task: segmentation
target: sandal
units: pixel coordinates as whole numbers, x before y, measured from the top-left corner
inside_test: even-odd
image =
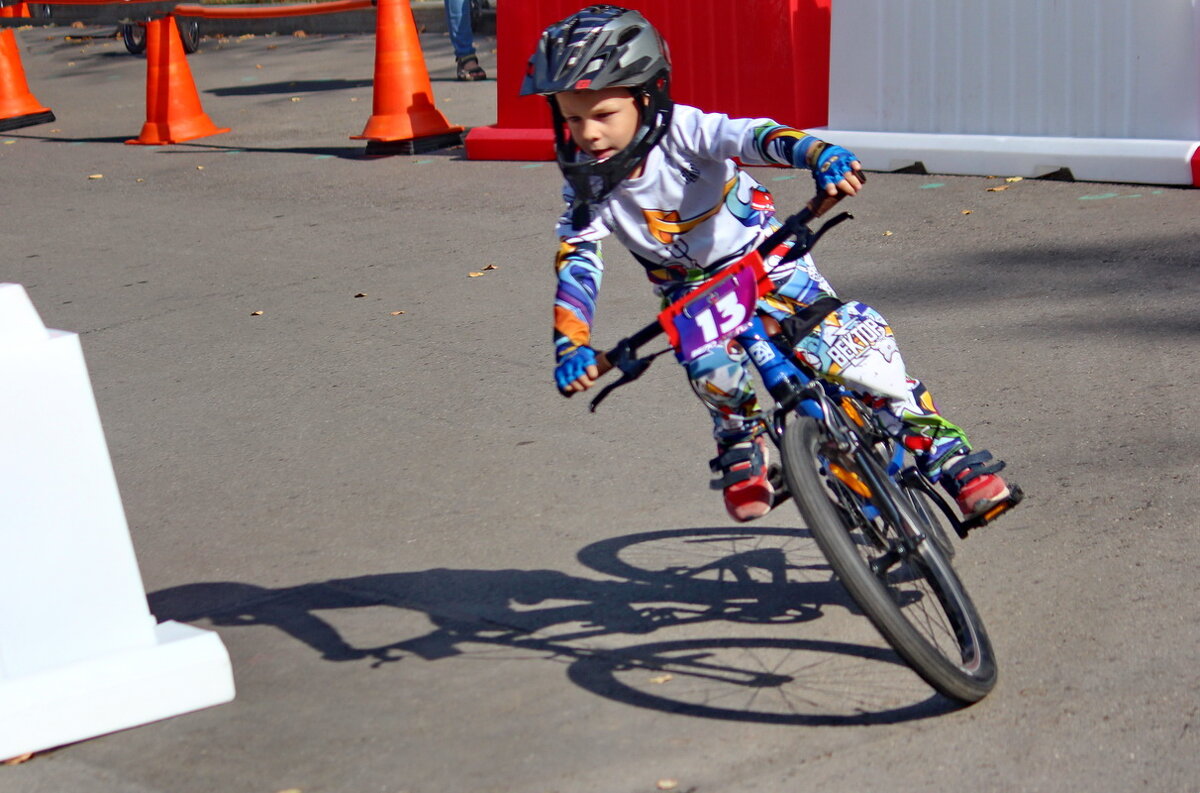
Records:
[[[487,79],[486,73],[480,66],[476,55],[468,55],[457,58],[457,79],[460,81],[479,81]]]

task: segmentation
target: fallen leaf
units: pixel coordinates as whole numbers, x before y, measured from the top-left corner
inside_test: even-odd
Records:
[[[361,293],[357,293],[353,296],[356,298],[363,298],[367,296],[367,294],[365,293],[359,292]]]
[[[1002,185],[986,188],[986,191],[991,192],[996,192],[1003,191],[1008,189],[1009,185]]]
[[[405,314],[406,312],[402,310],[398,311],[395,311],[391,312],[391,316],[396,316]]]
[[[303,793],[299,788],[291,788],[287,789],[278,791],[278,793]]]
[[[3,144],[8,145],[15,144],[15,140],[9,139],[11,140],[5,140]]]
[[[102,174],[92,174],[88,176],[88,179],[93,180],[99,180],[104,178]]]
[[[261,69],[264,67],[260,64],[256,64],[255,67],[257,69]]]
[[[497,266],[493,264],[489,264],[482,269],[485,271],[495,270],[499,268]]]
[[[484,273],[482,272],[470,272],[467,277],[473,278],[480,277],[484,275]]]
[[[670,778],[659,779],[656,785],[657,789],[662,790],[675,790],[678,786],[678,781]]]
[[[890,236],[894,235],[892,231],[888,230],[888,231],[883,232],[883,236]]]
[[[135,182],[142,183],[146,180],[143,178],[137,178]]]
[[[32,759],[34,753],[30,752],[4,760],[2,764],[6,766],[12,766],[22,764]]]
[[[278,48],[278,45],[272,44],[266,47],[267,50],[274,50]]]
[[[205,167],[202,165],[197,165],[196,168],[198,170],[204,170]]]
[[[1011,183],[1023,181],[1023,177],[1009,177],[1005,179],[1006,182]]]
[[[251,312],[251,316],[259,316],[263,315],[263,311],[259,310],[260,311],[255,311]]]
[[[292,35],[296,38],[302,39],[307,38],[308,34],[302,30],[296,30]]]
[[[298,102],[301,101],[301,97],[291,97],[290,101],[294,102]]]
[[[673,675],[669,673],[666,673],[650,678],[650,683],[655,684],[662,684],[668,682],[673,679]]]
[[[966,215],[970,214],[974,211],[972,210],[963,210],[962,209],[961,214]]]
[[[82,29],[86,27],[82,21],[74,21],[70,26],[71,28],[76,29]]]

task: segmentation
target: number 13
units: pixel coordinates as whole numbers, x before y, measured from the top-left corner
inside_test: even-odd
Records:
[[[736,292],[732,291],[718,298],[714,305],[697,314],[694,319],[696,325],[700,328],[706,343],[714,340],[742,324],[746,317],[747,309],[739,300],[739,296]],[[720,316],[720,321],[714,314],[714,309]]]

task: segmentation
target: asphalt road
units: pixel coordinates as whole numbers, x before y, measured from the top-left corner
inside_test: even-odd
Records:
[[[851,207],[858,217],[824,242],[817,261],[841,292],[877,305],[894,324],[910,369],[928,383],[943,411],[1004,460],[1029,495],[1020,509],[962,544],[957,564],[987,623],[1001,661],[1001,683],[983,703],[955,710],[890,655],[835,585],[819,574],[797,588],[792,608],[724,586],[702,569],[743,551],[786,548],[794,565],[814,563],[814,550],[790,505],[749,527],[732,527],[707,483],[708,421],[668,360],[590,415],[582,399],[562,400],[550,385],[549,311],[559,175],[551,164],[464,161],[461,151],[367,160],[356,140],[370,113],[373,41],[364,36],[209,40],[190,62],[206,112],[230,133],[170,147],[123,146],[144,121],[143,64],[110,39],[72,39],[52,28],[18,33],[31,89],[59,121],[0,135],[0,280],[23,283],[47,325],[80,333],[153,613],[218,631],[231,655],[239,693],[233,703],[51,751],[0,771],[4,793],[270,793],[297,788],[305,793],[581,793],[817,791],[1190,791],[1200,789],[1200,586],[1197,582],[1200,191],[1142,186],[879,174]],[[613,249],[596,332],[607,343],[647,321],[656,306],[631,259]],[[495,121],[494,83],[456,84],[445,38],[424,39],[438,105],[453,122],[471,126]],[[806,175],[761,172],[782,206],[798,206],[812,190]]]

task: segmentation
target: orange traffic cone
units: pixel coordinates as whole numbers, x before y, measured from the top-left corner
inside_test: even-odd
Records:
[[[5,29],[0,34],[0,131],[13,129],[42,123],[53,122],[56,118],[51,110],[41,105],[30,92],[21,62],[14,32],[10,29]]]
[[[373,99],[373,113],[362,134],[351,138],[368,140],[366,154],[413,154],[462,144],[463,127],[451,125],[434,104],[432,88],[420,44],[409,0],[379,0],[377,8],[376,52]]]
[[[32,16],[29,10],[27,2],[20,2],[15,4],[0,7],[0,18],[28,18]]]
[[[203,111],[187,61],[174,17],[167,16],[147,22],[147,78],[146,121],[138,138],[127,140],[128,144],[158,145],[181,142],[205,136],[228,132],[230,128],[218,128]]]

